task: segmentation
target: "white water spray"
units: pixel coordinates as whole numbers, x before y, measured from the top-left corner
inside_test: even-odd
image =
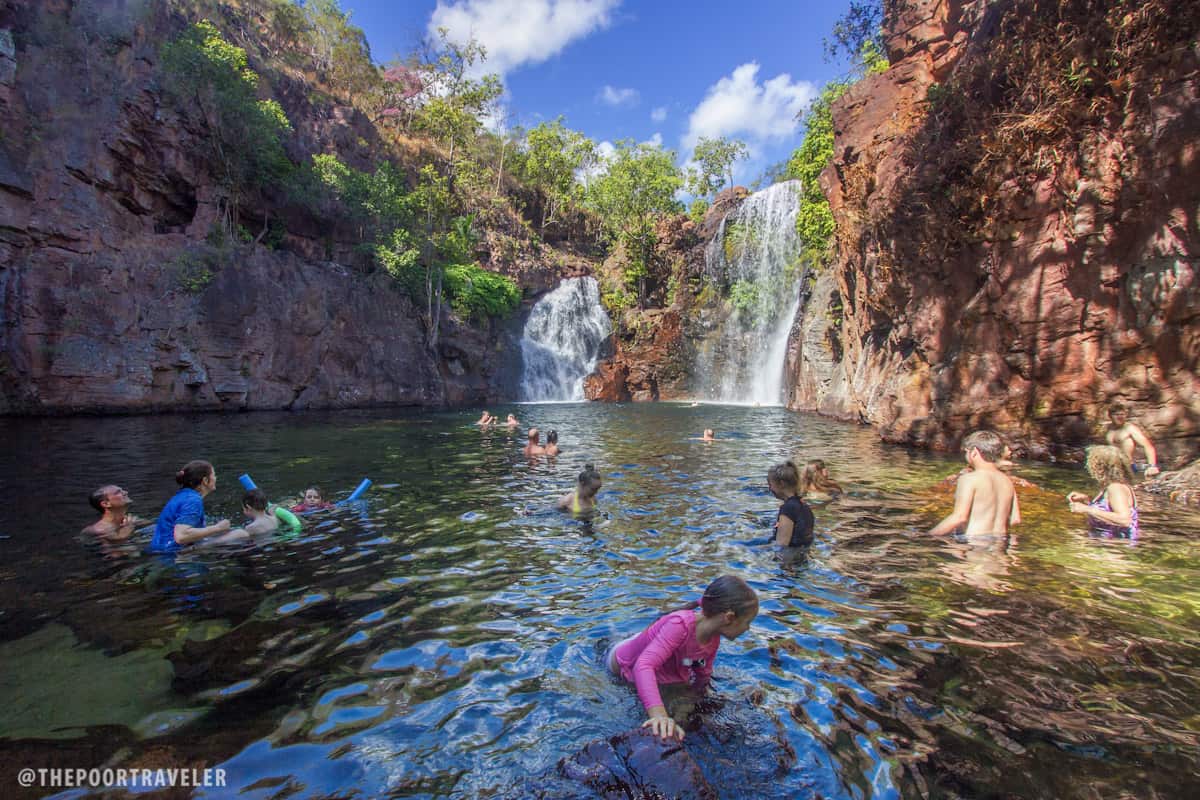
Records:
[[[697,363],[703,398],[719,401],[779,406],[783,401],[783,375],[788,336],[799,304],[800,246],[794,226],[800,202],[800,181],[784,181],[747,197],[740,207],[723,219],[716,235],[706,248],[705,265],[710,280],[729,288],[734,312],[725,323],[719,336],[704,346]]]
[[[550,401],[583,400],[583,379],[594,370],[603,344],[611,332],[611,323],[600,302],[598,283],[593,277],[567,279],[536,303],[526,323],[521,341],[523,365],[519,399],[527,401]]]

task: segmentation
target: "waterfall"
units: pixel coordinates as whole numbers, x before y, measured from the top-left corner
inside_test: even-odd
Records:
[[[789,332],[799,306],[800,247],[794,227],[800,200],[800,182],[791,179],[750,195],[721,222],[716,235],[705,248],[705,271],[710,282],[727,289],[732,312],[716,336],[704,345],[698,357],[698,376],[703,398],[721,401],[777,405],[783,403],[783,371]]]
[[[523,367],[519,399],[528,401],[583,400],[583,379],[594,370],[602,347],[611,332],[611,323],[600,302],[598,283],[593,277],[567,279],[535,304],[525,325],[521,341]]]

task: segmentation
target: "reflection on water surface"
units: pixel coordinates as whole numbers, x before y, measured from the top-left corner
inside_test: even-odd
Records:
[[[572,405],[514,406],[524,422],[559,431],[563,455],[530,463],[520,456],[520,434],[474,428],[478,413],[356,413],[2,421],[4,509],[0,511],[0,780],[8,793],[20,766],[223,766],[243,797],[519,797],[588,741],[641,724],[637,695],[607,678],[597,657],[606,640],[632,634],[725,570],[742,574],[759,590],[763,611],[747,635],[721,647],[712,701],[693,709],[687,746],[723,798],[868,797],[1186,797],[1200,784],[1197,517],[1141,497],[1145,534],[1137,543],[1092,538],[1066,510],[1065,491],[1089,488],[1081,471],[1023,465],[1020,473],[1050,490],[1022,494],[1026,522],[1010,539],[979,546],[916,535],[948,509],[950,494],[928,488],[959,467],[947,459],[882,445],[869,430],[770,408]],[[188,552],[173,561],[87,546],[74,533],[91,519],[87,491],[114,480],[131,491],[137,512],[154,516],[173,491],[173,470],[192,456],[214,461],[220,481],[208,511],[233,516],[240,505],[236,475],[247,471],[272,496],[296,495],[313,482],[342,498],[366,475],[375,481],[366,502],[309,518],[301,537],[248,550]],[[817,543],[807,558],[751,543],[765,538],[777,504],[765,489],[765,470],[783,457],[823,458],[851,495],[817,508]],[[588,461],[604,474],[599,517],[584,523],[550,509]],[[676,691],[669,701],[683,719],[692,701]],[[717,428],[717,443],[694,441],[704,427]]]

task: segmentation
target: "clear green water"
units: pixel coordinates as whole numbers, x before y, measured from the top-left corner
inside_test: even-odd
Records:
[[[539,786],[553,797],[555,765],[591,740],[641,724],[635,692],[608,679],[597,660],[604,641],[634,633],[725,571],[741,574],[761,593],[762,613],[745,637],[721,647],[712,704],[691,719],[686,745],[722,798],[870,797],[1183,798],[1200,788],[1200,602],[1197,516],[1141,496],[1145,534],[1136,542],[1095,538],[1066,510],[1065,491],[1090,488],[1081,471],[1022,464],[1018,472],[1051,491],[1023,493],[1026,521],[1007,545],[988,552],[918,534],[948,509],[950,494],[928,488],[959,467],[945,458],[883,445],[870,430],[767,408],[571,405],[492,407],[561,434],[563,456],[531,463],[521,457],[519,437],[472,427],[479,413],[349,413],[0,421],[0,496],[0,796],[16,796],[19,766],[222,766],[240,797],[523,797]],[[193,551],[173,560],[141,555],[138,546],[100,551],[76,534],[93,517],[85,496],[96,485],[114,481],[130,490],[138,512],[153,517],[173,492],[172,472],[193,456],[214,461],[220,484],[207,503],[211,516],[235,515],[244,471],[274,496],[295,495],[314,482],[343,497],[366,475],[376,481],[366,503],[310,519],[303,536],[254,549]],[[818,541],[808,558],[784,558],[761,541],[777,505],[765,489],[765,469],[783,457],[824,458],[850,495],[817,508]],[[605,475],[598,519],[586,524],[549,510],[586,461]],[[718,429],[717,443],[691,441],[705,426]],[[684,716],[687,697],[670,701]]]

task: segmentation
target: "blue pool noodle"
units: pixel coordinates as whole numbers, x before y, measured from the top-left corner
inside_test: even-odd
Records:
[[[371,479],[365,477],[354,491],[344,502],[349,503],[358,499],[369,489],[372,484]]]
[[[251,491],[257,488],[256,484],[248,474],[242,474],[238,479],[239,481],[247,491]]]

